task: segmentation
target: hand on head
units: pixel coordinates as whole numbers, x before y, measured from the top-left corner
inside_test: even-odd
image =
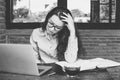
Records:
[[[73,31],[74,29],[74,21],[71,15],[68,13],[62,12],[64,13],[60,16],[62,21],[66,23],[65,24],[71,32],[72,29]]]

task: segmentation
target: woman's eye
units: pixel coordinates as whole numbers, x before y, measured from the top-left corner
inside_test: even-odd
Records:
[[[50,22],[49,25],[49,26],[53,26]]]
[[[56,30],[60,30],[62,28],[56,28]]]

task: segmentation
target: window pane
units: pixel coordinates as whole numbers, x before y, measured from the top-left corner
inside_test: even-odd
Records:
[[[115,14],[116,14],[116,0],[111,0],[111,3],[110,3],[110,0],[100,0],[100,21],[101,23],[109,23],[109,22],[115,23]],[[112,18],[110,19],[110,17]],[[110,7],[112,7],[110,8]],[[111,20],[111,21],[110,21]]]
[[[13,0],[13,17],[12,22],[16,23],[20,23],[35,22],[43,22],[46,16],[46,15],[50,9],[51,9],[57,6],[57,0]]]
[[[112,0],[112,22],[115,23],[115,19],[116,9],[116,0]]]
[[[108,23],[109,21],[109,5],[100,5],[100,22],[104,23]]]
[[[70,0],[66,1],[68,2],[68,9],[71,11],[74,18],[74,21],[77,22],[84,23],[88,23],[90,20],[90,12],[91,8],[90,10],[91,6],[90,8],[91,3],[90,5],[90,0]]]

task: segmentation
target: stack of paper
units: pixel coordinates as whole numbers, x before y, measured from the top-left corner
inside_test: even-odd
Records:
[[[57,64],[64,68],[64,66],[69,67],[80,67],[80,71],[87,70],[95,69],[96,67],[99,68],[106,68],[113,67],[120,66],[120,63],[118,62],[116,62],[111,60],[100,58],[93,58],[95,59],[91,59],[83,60],[85,59],[80,59],[74,63],[70,63],[63,61],[55,63]]]

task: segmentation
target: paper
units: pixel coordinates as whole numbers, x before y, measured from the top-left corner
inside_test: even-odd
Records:
[[[100,58],[93,58],[95,59],[91,59],[83,60],[85,59],[80,59],[74,63],[69,63],[65,61],[61,61],[56,63],[57,64],[64,68],[64,66],[69,67],[80,67],[80,71],[87,70],[89,70],[97,68],[104,68],[113,67],[120,66],[120,63],[118,62],[113,61],[111,60]]]

